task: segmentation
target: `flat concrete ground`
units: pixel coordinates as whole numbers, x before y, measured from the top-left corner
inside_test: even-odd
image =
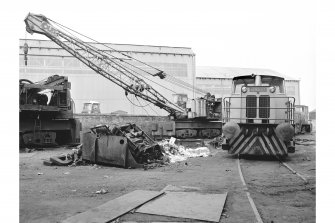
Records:
[[[159,191],[168,185],[198,187],[200,193],[221,193],[228,192],[226,203],[220,222],[256,222],[255,216],[248,200],[239,175],[236,159],[224,151],[211,148],[212,156],[204,158],[192,158],[180,163],[148,170],[138,169],[124,169],[112,167],[96,166],[58,167],[43,165],[43,160],[53,156],[69,152],[65,147],[51,150],[37,151],[30,153],[20,152],[20,222],[59,222],[71,216],[102,204],[122,195],[138,189]],[[308,179],[310,183],[306,184],[277,161],[241,160],[241,166],[250,194],[254,201],[264,222],[315,222],[315,143],[310,145],[296,145],[296,153],[290,155],[285,162]],[[119,222],[131,222],[178,221],[194,222],[194,220],[142,214],[136,213],[130,213],[121,217]],[[298,136],[297,138],[315,140],[315,133]],[[96,190],[106,189],[110,192],[104,194],[95,194]]]

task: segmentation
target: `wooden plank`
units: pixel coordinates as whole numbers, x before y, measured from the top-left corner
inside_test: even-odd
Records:
[[[148,214],[161,215],[166,216],[183,218],[216,222],[220,221],[221,216],[226,199],[228,193],[220,194],[203,194],[192,192],[167,192],[164,196],[140,207],[136,212]]]
[[[95,208],[93,208],[87,211],[73,216],[63,221],[63,223],[97,223],[108,222],[113,220],[132,210],[149,201],[163,194],[164,192],[149,191],[141,190],[136,190],[132,192],[119,197],[104,204]]]

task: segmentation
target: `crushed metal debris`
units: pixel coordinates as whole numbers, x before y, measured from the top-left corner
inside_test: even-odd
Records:
[[[83,164],[82,157],[82,144],[79,145],[75,147],[77,148],[72,149],[72,152],[58,156],[49,157],[51,158],[48,160],[44,160],[43,163],[44,165],[51,166],[75,166]]]
[[[172,137],[170,140],[164,140],[158,143],[164,150],[164,154],[169,158],[169,162],[172,163],[183,161],[187,160],[188,158],[199,157],[205,157],[209,156],[210,152],[210,151],[207,147],[189,148],[185,147],[181,145],[177,145],[174,143],[176,139]]]
[[[45,165],[70,166],[93,164],[97,166],[96,164],[117,166],[125,168],[142,168],[146,170],[167,165],[171,163],[181,162],[194,157],[207,157],[210,155],[210,151],[207,147],[200,145],[194,146],[198,148],[191,148],[187,146],[176,144],[177,140],[172,137],[168,140],[167,139],[157,142],[150,137],[139,127],[135,124],[129,124],[121,126],[115,126],[111,128],[107,125],[99,125],[91,128],[91,132],[85,133],[83,137],[83,143],[73,149],[71,153],[65,154],[58,156],[50,157],[50,160],[43,161]]]

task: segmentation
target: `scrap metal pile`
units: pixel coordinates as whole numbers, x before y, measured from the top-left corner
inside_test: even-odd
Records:
[[[157,143],[150,137],[139,127],[135,124],[126,124],[128,125],[116,126],[112,128],[106,125],[99,125],[91,128],[91,131],[83,134],[83,143],[78,146],[70,153],[55,157],[51,157],[49,161],[44,161],[44,165],[49,165],[72,166],[90,163],[93,164],[97,164],[117,166],[125,168],[142,168],[146,169],[177,162],[184,161],[189,158],[194,157],[207,157],[211,153],[207,147],[189,148],[175,144],[176,140],[173,136],[170,140],[164,140]]]
[[[106,125],[99,125],[91,128],[91,132],[84,133],[83,138],[83,159],[94,163],[112,165],[120,166],[126,168],[134,168],[143,167],[144,164],[149,164],[155,162],[161,162],[164,157],[161,147],[140,128],[135,124],[126,124],[128,125],[110,127]]]
[[[189,148],[185,147],[182,145],[176,145],[175,142],[176,139],[172,137],[170,140],[164,140],[158,143],[163,148],[164,154],[170,159],[168,159],[170,163],[174,163],[177,162],[184,161],[189,158],[198,157],[205,157],[209,156],[210,152],[208,148],[207,147]]]
[[[116,126],[111,130],[111,134],[118,136],[123,136],[127,138],[130,149],[130,151],[138,163],[150,163],[154,161],[163,159],[163,154],[161,149],[157,142],[156,142],[150,137],[141,129],[137,125],[133,124],[121,126]]]

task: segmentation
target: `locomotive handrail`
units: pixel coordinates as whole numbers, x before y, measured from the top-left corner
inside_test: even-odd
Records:
[[[247,96],[242,96],[238,97],[232,96],[230,97],[224,97],[223,100],[227,99],[228,98],[247,98]],[[269,95],[269,98],[284,98],[293,99],[295,102],[295,98],[293,97],[288,96],[284,97],[270,97]],[[266,95],[260,95],[263,96],[268,96]]]
[[[287,107],[279,107],[275,108],[269,107],[229,107],[229,109],[239,109],[254,108],[261,108],[276,109],[287,109]]]
[[[293,121],[293,119],[276,119],[266,118],[267,121],[268,120],[282,120]],[[231,119],[236,119],[241,120],[239,119],[247,120],[250,118],[228,118]],[[265,118],[251,118],[254,120],[264,120]],[[258,124],[265,124],[263,123],[255,123]]]
[[[241,117],[237,118],[231,118],[230,115],[231,112],[230,109],[240,110],[255,109],[281,110],[279,109],[285,110],[286,116],[286,118],[279,119],[267,118],[251,118],[254,120],[261,120],[276,121],[280,120],[294,124],[295,98],[293,97],[274,97],[268,96],[268,98],[273,99],[287,99],[287,102],[284,103],[288,106],[284,107],[276,107],[270,106],[266,107],[248,106],[234,107],[230,107],[231,103],[231,99],[235,98],[236,99],[243,99],[248,97],[246,96],[232,96],[228,97],[224,97],[223,100],[223,110],[222,117],[223,121],[236,120],[246,120],[251,119],[247,117],[245,118]]]

